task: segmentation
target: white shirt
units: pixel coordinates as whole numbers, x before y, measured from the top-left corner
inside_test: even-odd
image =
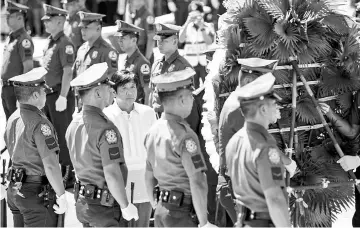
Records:
[[[156,116],[154,110],[148,106],[147,106],[134,102],[134,109],[128,114],[127,112],[120,109],[115,101],[113,104],[103,110],[106,115],[115,125],[118,129],[122,137],[125,161],[128,169],[128,175],[126,189],[128,199],[130,200],[131,192],[131,182],[135,182],[134,189],[134,203],[139,203],[148,202],[149,200],[146,190],[145,181],[145,173],[147,154],[144,144],[144,140],[147,132],[156,120]]]

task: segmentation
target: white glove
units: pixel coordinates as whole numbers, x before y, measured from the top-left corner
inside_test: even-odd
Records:
[[[338,164],[339,162],[341,166],[345,171],[352,170],[356,169],[359,165],[360,167],[360,157],[358,156],[351,156],[345,155],[347,156],[344,156],[337,161]]]
[[[56,102],[55,104],[56,106],[56,111],[60,112],[65,110],[67,106],[67,98],[62,96],[59,96],[59,97]]]
[[[176,5],[173,1],[169,1],[168,3],[168,7],[171,12],[173,12],[177,11],[177,9]]]
[[[197,226],[200,228],[210,228],[215,227],[213,228],[219,227],[210,223],[209,224],[209,220],[204,226],[200,226],[200,224]]]
[[[7,187],[5,185],[1,184],[0,183],[1,191],[0,200],[2,200],[6,198],[7,192]]]
[[[286,170],[289,172],[290,176],[290,178],[294,176],[297,168],[297,165],[295,161],[291,159],[291,163],[287,165],[285,165]]]
[[[66,198],[65,193],[63,194],[59,197],[57,195],[56,204],[53,205],[53,208],[56,214],[63,214],[67,211],[67,207],[68,207]]]
[[[328,114],[330,110],[330,106],[328,104],[324,103],[319,103],[319,108],[320,106],[321,111],[324,115]]]
[[[122,215],[125,220],[130,221],[131,219],[135,219],[135,221],[139,219],[138,212],[138,210],[132,203],[128,203],[130,204],[126,207],[127,208],[121,209]]]
[[[211,0],[211,3],[214,9],[219,9],[220,4],[219,0]]]

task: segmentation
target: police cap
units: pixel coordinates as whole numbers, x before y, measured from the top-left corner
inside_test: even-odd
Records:
[[[51,19],[51,17],[57,16],[61,16],[66,17],[67,15],[68,14],[66,10],[60,8],[45,4],[43,4],[44,11],[45,15],[40,19],[43,20],[47,20]]]
[[[29,8],[27,6],[17,3],[10,1],[6,1],[6,10],[5,14],[10,14],[18,12],[21,13],[26,13]]]
[[[70,86],[75,88],[79,90],[87,90],[100,85],[103,84],[114,85],[114,83],[109,80],[108,75],[108,66],[106,62],[101,63],[95,64],[91,66],[78,76],[70,82]]]
[[[94,13],[85,12],[83,11],[79,11],[77,14],[79,15],[80,19],[79,27],[83,27],[88,25],[94,22],[102,22],[102,18],[106,16],[106,15]]]
[[[156,90],[159,92],[168,92],[175,91],[181,89],[189,89],[193,90],[193,76],[197,73],[191,68],[187,68],[183,70],[170,72],[162,74],[152,78],[151,81],[156,86]]]
[[[174,35],[178,35],[179,32],[181,28],[182,27],[170,24],[166,24],[156,23],[155,26],[155,35],[153,39],[156,40],[160,40],[165,39],[169,37]]]
[[[253,72],[259,72],[264,73],[271,72],[274,70],[278,63],[278,60],[269,60],[258,58],[247,58],[245,59],[238,59],[238,64],[242,65],[241,66],[241,70],[244,72],[252,73]]]
[[[39,68],[34,68],[28,72],[24,74],[10,78],[9,80],[14,86],[23,87],[31,87],[46,86],[45,83],[45,79],[44,77],[47,72],[47,70],[43,67],[37,67]]]
[[[273,87],[275,82],[275,78],[271,72],[269,72],[257,78],[253,81],[246,85],[237,89],[234,93],[236,94],[240,102],[243,103],[254,102],[259,100],[263,100],[266,98],[281,100],[281,97],[275,93]]]
[[[117,26],[117,31],[114,36],[120,36],[120,37],[124,36],[128,34],[134,34],[139,35],[140,32],[144,30],[144,29],[138,27],[131,24],[125,22],[121,20],[117,20],[116,22]]]
[[[66,4],[67,3],[78,2],[78,0],[61,0],[61,3]]]

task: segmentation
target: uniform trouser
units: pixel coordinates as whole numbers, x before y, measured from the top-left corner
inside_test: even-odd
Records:
[[[197,227],[197,224],[192,220],[189,207],[180,207],[173,205],[171,205],[167,203],[159,202],[157,205],[154,216],[155,222],[155,227]]]
[[[53,124],[57,134],[60,151],[59,158],[60,164],[64,166],[71,165],[71,162],[65,138],[66,131],[69,125],[72,120],[72,115],[75,109],[75,97],[73,91],[68,91],[67,102],[67,107],[64,111],[60,112],[56,111],[56,106],[55,104],[61,92],[57,91],[46,96],[46,103],[44,108],[44,112],[48,118]]]
[[[94,227],[122,227],[120,222],[121,214],[121,210],[119,205],[117,204],[111,207],[101,206],[98,201],[93,200],[89,199],[85,199],[85,196],[80,195],[75,205],[77,218],[83,225],[85,227],[93,226]]]
[[[2,104],[6,118],[6,120],[8,120],[12,113],[16,111],[17,107],[16,106],[16,99],[13,86],[3,85],[2,88],[1,92]]]
[[[11,182],[7,191],[7,199],[8,205],[13,215],[14,227],[56,227],[58,215],[54,212],[53,205],[56,201],[49,202],[49,206],[47,207],[44,206],[44,198],[37,195],[41,193],[43,185],[35,183],[23,183],[20,191],[24,196],[26,198],[23,198],[17,194],[17,190],[14,189]]]
[[[360,194],[355,187],[355,212],[353,216],[352,223],[353,227],[360,227]],[[356,176],[359,180],[360,176],[360,169],[357,169],[355,173]]]
[[[125,227],[149,227],[150,223],[150,218],[152,210],[152,208],[150,202],[146,202],[142,203],[134,203],[134,205],[138,210],[139,219],[137,221],[131,220],[134,221],[131,226],[130,226],[130,222],[125,220],[124,218],[121,218],[121,226]]]
[[[207,74],[206,71],[206,66],[203,66],[199,64],[200,65],[195,66],[194,69],[196,71],[196,75],[194,77],[194,85],[195,89],[199,88],[200,86],[200,78],[204,84],[205,80],[205,78]]]

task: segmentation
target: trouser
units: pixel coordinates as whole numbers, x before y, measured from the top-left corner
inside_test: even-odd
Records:
[[[13,215],[14,227],[57,227],[57,220],[58,216],[54,211],[53,206],[55,202],[55,198],[48,203],[50,204],[46,207],[44,204],[44,198],[37,196],[41,193],[43,185],[38,183],[23,183],[20,191],[24,198],[17,194],[17,190],[13,188],[15,184],[11,183],[10,184],[7,191],[7,199],[8,205]]]
[[[95,201],[97,200],[87,199],[83,195],[79,195],[79,197],[75,205],[77,218],[83,225],[85,227],[93,226],[94,227],[122,227],[120,221],[121,215],[121,211],[120,207],[117,203],[110,207],[103,206],[99,204],[100,203]]]
[[[224,176],[220,175],[219,178],[220,182],[219,180],[217,192],[218,192],[218,200],[219,200],[222,207],[224,208],[231,219],[232,223],[236,223],[237,218],[234,201],[233,192],[230,179],[228,176]]]
[[[179,207],[175,205],[171,205],[167,203],[164,203],[160,201],[157,205],[154,216],[155,220],[155,227],[197,227],[198,223],[197,225],[192,219],[191,214],[191,208],[187,207]]]
[[[200,78],[204,84],[205,80],[205,78],[207,74],[206,71],[206,66],[203,66],[199,64],[200,65],[195,66],[194,69],[196,72],[196,74],[194,76],[194,85],[195,89],[199,88],[200,86]]]
[[[152,210],[152,208],[150,202],[146,202],[142,203],[134,203],[134,206],[137,207],[138,211],[139,218],[137,221],[133,222],[131,226],[130,226],[130,222],[125,220],[124,218],[121,218],[121,226],[125,227],[149,227],[150,222],[150,218]],[[133,219],[132,221],[134,221]]]
[[[7,121],[11,115],[15,112],[17,108],[16,105],[17,100],[16,99],[14,91],[14,86],[4,85],[3,84],[1,92],[2,104],[3,108],[6,118]]]
[[[44,108],[44,112],[48,118],[52,123],[56,131],[60,150],[59,157],[60,164],[64,166],[72,164],[70,158],[65,138],[66,131],[69,125],[72,120],[72,115],[75,109],[75,97],[73,91],[68,91],[67,102],[67,107],[64,111],[60,112],[56,111],[56,106],[55,104],[60,94],[60,91],[56,91],[52,93],[46,95],[46,103]]]
[[[188,15],[188,6],[190,2],[191,1],[184,0],[180,0],[182,1],[174,1],[176,5],[177,9],[174,14],[175,18],[175,24],[179,26],[183,26],[185,23],[187,19]]]
[[[352,219],[352,223],[353,227],[360,227],[360,196],[359,192],[355,187],[355,212]],[[360,169],[356,169],[355,176],[356,174],[357,179],[359,179],[360,177]]]

